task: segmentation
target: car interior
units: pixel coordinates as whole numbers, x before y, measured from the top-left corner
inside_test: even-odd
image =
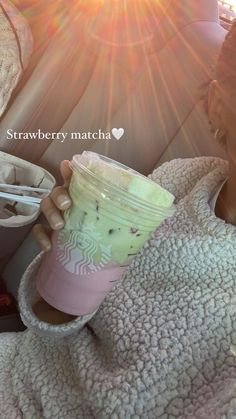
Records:
[[[76,14],[66,10],[67,16],[58,27],[51,20],[51,36],[43,36],[38,33],[30,16],[26,16],[34,37],[34,49],[30,62],[16,88],[0,121],[0,170],[3,174],[3,182],[8,183],[4,163],[11,161],[25,170],[30,180],[21,183],[30,186],[52,189],[56,183],[62,183],[59,171],[60,162],[86,150],[97,152],[120,162],[146,175],[163,163],[172,159],[205,156],[225,157],[223,149],[216,143],[206,115],[206,94],[209,81],[214,78],[214,66],[225,35],[236,13],[236,1],[200,0],[163,0],[154,20],[150,20],[145,39],[139,39],[130,44],[125,43],[125,36],[117,36],[116,43],[109,39],[109,31],[105,34],[97,22],[102,21],[105,26],[110,15],[102,9],[96,14],[90,15],[87,8],[78,9]],[[0,224],[0,241],[1,295],[11,295],[15,302],[6,310],[6,298],[1,298],[3,310],[0,316],[0,331],[16,331],[24,329],[15,303],[20,278],[31,261],[40,250],[32,236],[31,230],[34,223],[44,219],[37,213],[27,214],[28,222],[17,225]],[[78,139],[72,133],[100,132],[110,132],[113,128],[125,130],[122,139]],[[44,133],[55,133],[55,139],[50,134],[47,139],[29,140],[26,135],[23,139],[9,139],[9,133],[34,133],[40,131]],[[62,136],[57,137],[56,133],[66,133],[67,137],[64,141]],[[23,0],[18,6],[24,15]]]

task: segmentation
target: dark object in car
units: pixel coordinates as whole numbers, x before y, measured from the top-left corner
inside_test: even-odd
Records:
[[[25,330],[25,326],[22,322],[18,311],[17,304],[13,296],[8,292],[4,282],[0,277],[0,332],[6,332],[21,331]]]

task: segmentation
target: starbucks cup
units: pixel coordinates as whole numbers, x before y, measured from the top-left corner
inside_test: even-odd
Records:
[[[38,274],[36,282],[38,292],[50,305],[66,313],[74,315],[84,315],[95,312],[107,294],[121,279],[123,272],[153,232],[165,219],[174,213],[174,196],[154,182],[135,171],[115,161],[92,152],[85,151],[80,155],[75,155],[71,163],[71,167],[73,171],[69,189],[72,205],[64,214],[65,225],[62,230],[53,233],[52,244],[52,250],[45,255]]]

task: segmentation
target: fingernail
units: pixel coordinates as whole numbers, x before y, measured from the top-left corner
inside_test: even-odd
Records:
[[[50,217],[51,224],[54,229],[58,229],[62,228],[64,224],[60,217],[58,215],[54,214]]]
[[[62,196],[58,196],[57,200],[58,204],[61,209],[68,207],[71,205],[71,200],[66,196],[60,195]]]

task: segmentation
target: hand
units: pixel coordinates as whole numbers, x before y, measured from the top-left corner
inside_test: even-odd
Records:
[[[69,165],[69,161],[63,160],[60,166],[60,170],[64,181],[64,186],[55,187],[49,197],[42,200],[41,207],[42,213],[44,214],[48,222],[50,227],[45,227],[40,224],[36,224],[33,229],[33,233],[36,240],[40,246],[42,250],[46,251],[50,251],[51,247],[51,242],[50,237],[52,230],[60,230],[64,225],[64,221],[60,211],[63,211],[69,208],[71,204],[71,200],[68,194],[68,188],[70,181],[72,173]]]
[[[39,297],[37,301],[33,304],[33,311],[38,318],[42,321],[55,325],[65,324],[72,321],[77,317],[60,311],[50,305],[44,300],[40,297]]]
[[[52,231],[61,229],[64,225],[64,221],[60,212],[69,208],[71,204],[71,200],[67,192],[72,172],[69,165],[69,161],[62,161],[60,168],[61,173],[64,180],[64,185],[54,188],[50,196],[44,199],[41,204],[41,209],[47,220],[50,227],[46,227],[39,224],[35,225],[33,229],[33,233],[36,240],[39,244],[42,250],[49,251],[51,247],[50,235]],[[40,320],[53,324],[57,324],[68,323],[77,317],[69,315],[58,310],[51,306],[39,296],[38,301],[33,304],[33,311]]]

